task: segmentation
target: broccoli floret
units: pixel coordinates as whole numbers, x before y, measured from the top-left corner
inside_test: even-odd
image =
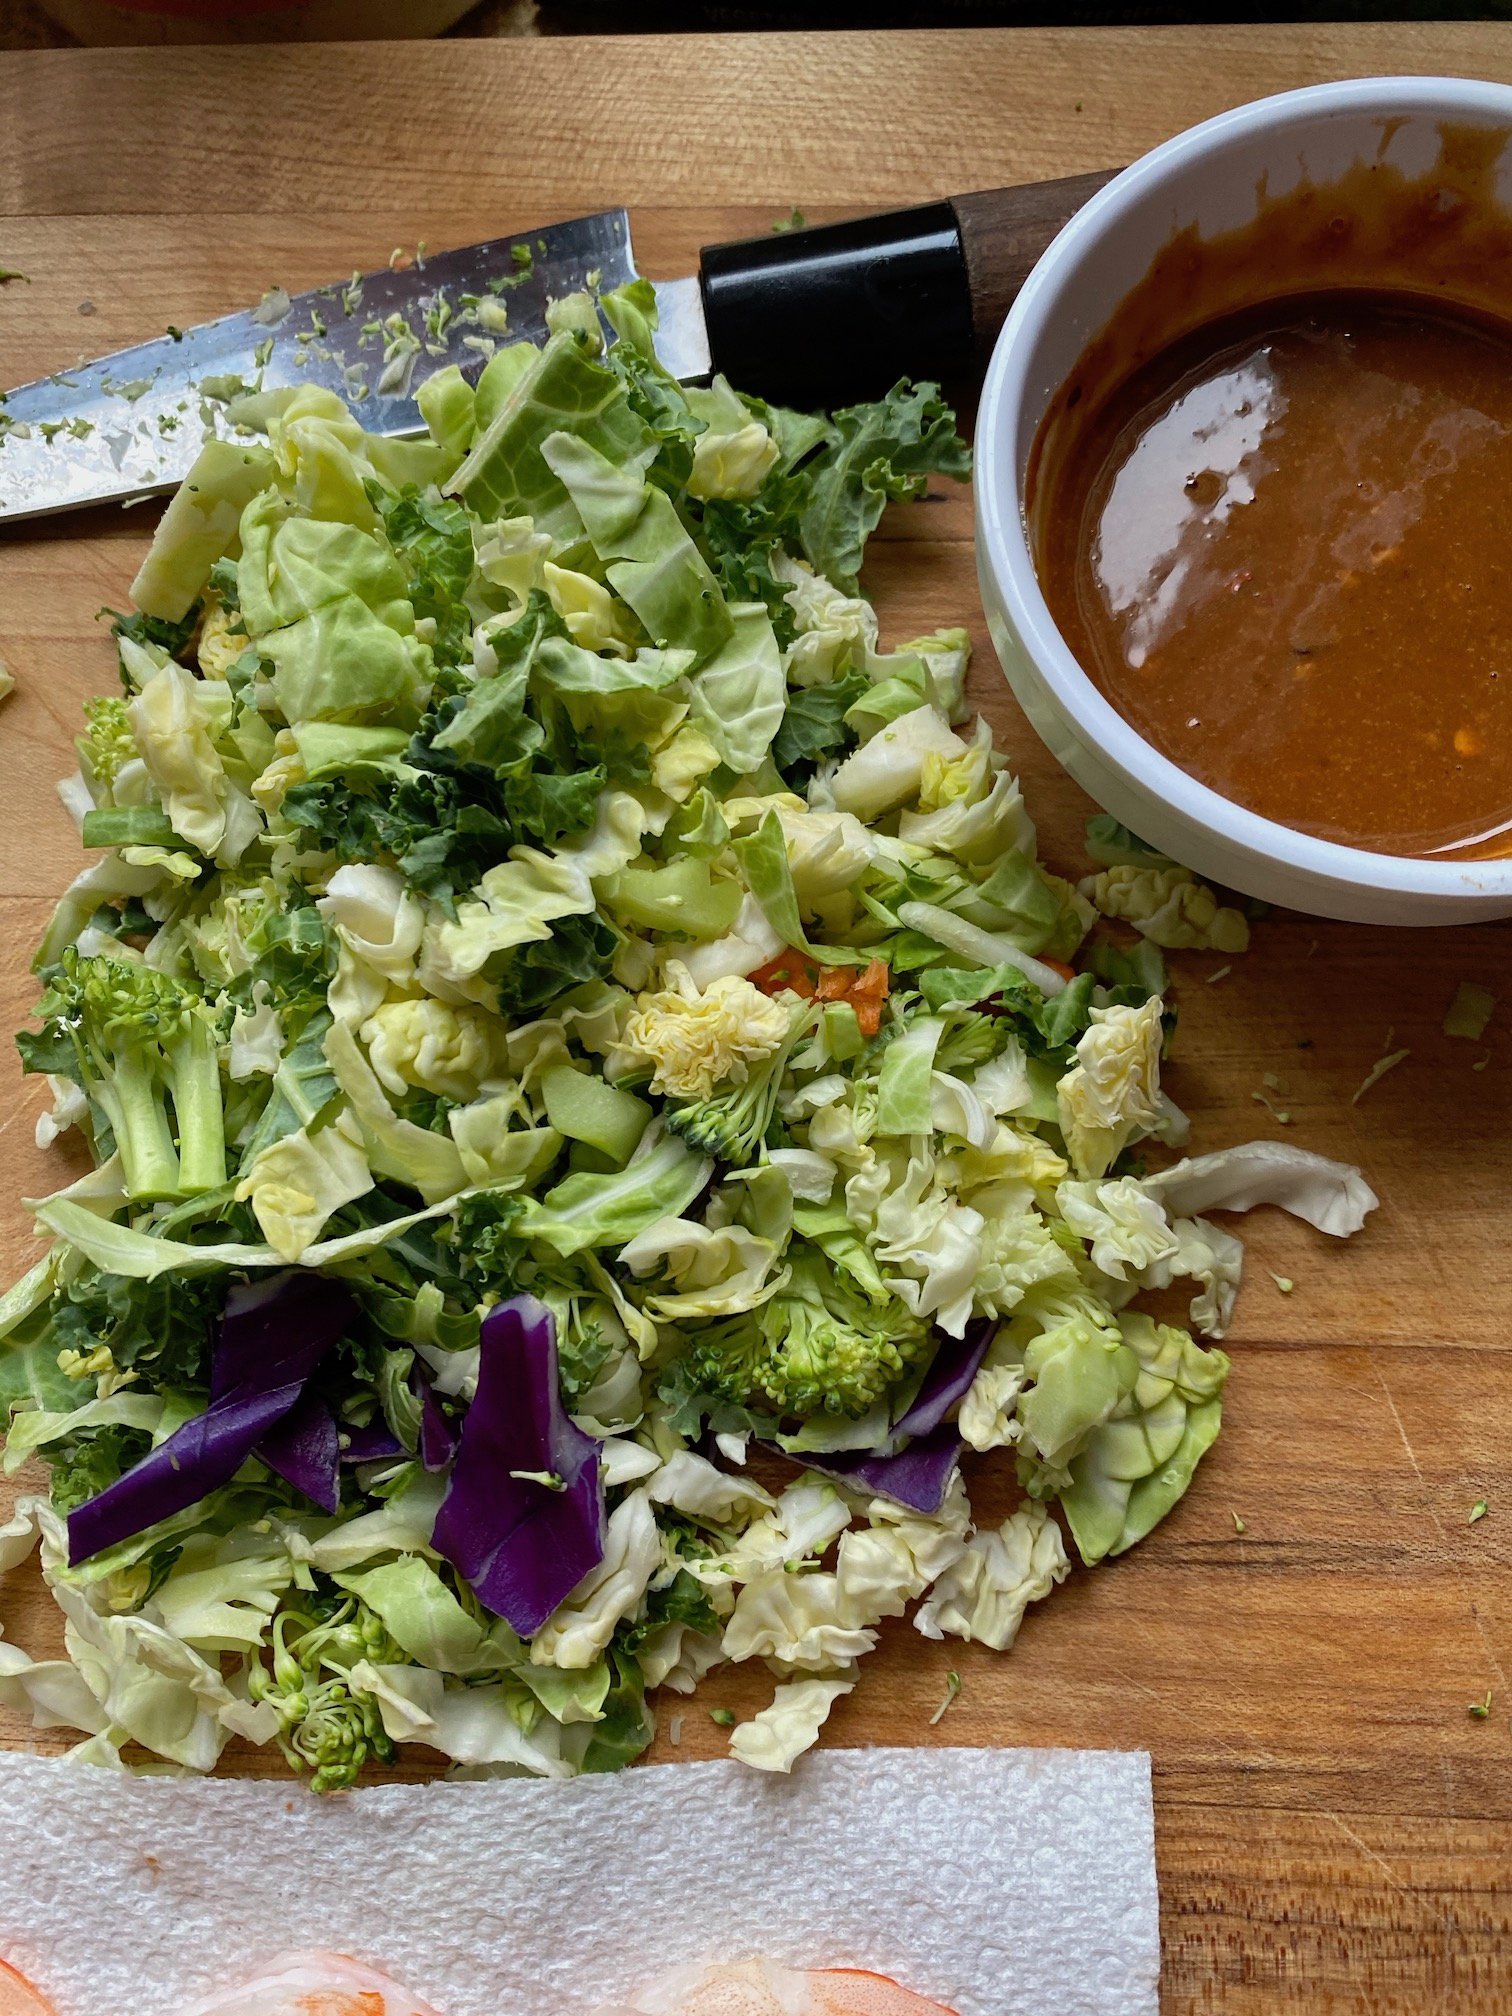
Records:
[[[951,1007],[943,1013],[944,1029],[935,1054],[934,1067],[940,1071],[956,1073],[975,1068],[1001,1054],[1012,1032],[1011,1024],[1007,1018],[990,1016],[968,1007]]]
[[[734,1167],[748,1166],[772,1131],[777,1100],[790,1056],[798,1041],[812,1027],[815,1017],[812,1009],[798,1013],[782,1043],[764,1060],[750,1067],[746,1081],[718,1090],[705,1100],[668,1105],[665,1116],[667,1126],[698,1151]]]
[[[702,1391],[744,1405],[768,1406],[782,1416],[806,1417],[822,1412],[857,1418],[882,1398],[929,1349],[929,1330],[898,1302],[873,1303],[828,1267],[822,1255],[811,1251],[798,1254],[787,1286],[757,1310],[700,1334],[693,1340],[688,1361],[690,1377]]]
[[[40,1036],[19,1039],[26,1067],[57,1070],[62,1049],[71,1053],[76,1081],[107,1120],[120,1156],[127,1193],[134,1202],[182,1198],[221,1186],[226,1179],[223,1109],[214,1014],[203,1000],[174,979],[138,961],[102,955],[86,958],[68,949],[39,1009],[47,1025]]]
[[[667,1126],[696,1150],[735,1167],[746,1167],[765,1140],[772,1121],[782,1071],[759,1065],[746,1083],[712,1095],[709,1099],[667,1110]]]
[[[405,1658],[379,1619],[353,1596],[324,1618],[294,1609],[282,1611],[274,1622],[272,1671],[255,1660],[247,1672],[251,1699],[272,1703],[282,1724],[278,1740],[286,1758],[295,1770],[310,1769],[312,1790],[322,1793],[348,1788],[355,1782],[370,1756],[385,1764],[395,1756],[374,1697],[351,1686],[350,1669],[359,1659],[396,1664]]]
[[[75,739],[82,771],[92,787],[109,794],[121,769],[139,754],[131,729],[126,700],[120,697],[102,698],[86,700],[84,710],[89,726],[87,733]]]

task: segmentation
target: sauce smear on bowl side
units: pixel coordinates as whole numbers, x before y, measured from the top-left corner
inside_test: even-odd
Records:
[[[1512,331],[1485,318],[1395,292],[1350,288],[1277,300],[1206,323],[1157,351],[1075,419],[1035,513],[1040,577],[1054,619],[1079,662],[1133,727],[1186,772],[1262,816],[1329,840],[1397,855],[1483,858],[1512,853]]]

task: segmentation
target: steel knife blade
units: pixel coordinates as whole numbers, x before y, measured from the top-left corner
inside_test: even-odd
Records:
[[[424,431],[414,393],[430,374],[452,363],[474,380],[499,344],[544,338],[548,302],[586,286],[610,289],[636,276],[628,215],[618,208],[421,259],[399,271],[390,267],[293,297],[276,290],[256,307],[177,334],[172,333],[13,390],[0,399],[0,522],[155,494],[182,482],[208,434],[233,435],[226,398],[237,388],[321,385],[341,393],[366,431],[389,436]],[[687,279],[659,287],[661,355],[674,374],[691,380],[709,370],[698,283]]]
[[[368,432],[396,435],[423,431],[414,391],[435,371],[454,362],[473,380],[498,342],[544,337],[549,301],[587,287],[610,289],[636,277],[628,216],[621,208],[464,248],[297,296],[269,295],[257,308],[154,340],[0,396],[0,522],[159,492],[181,482],[208,435],[234,433],[224,395],[237,386],[324,385],[342,394]],[[900,212],[787,231],[702,250],[697,275],[657,283],[659,357],[673,375],[688,382],[724,370],[742,390],[783,404],[817,408],[882,396],[900,377],[951,379],[978,364],[1037,258],[1070,216],[1111,178],[1100,172],[933,202]]]

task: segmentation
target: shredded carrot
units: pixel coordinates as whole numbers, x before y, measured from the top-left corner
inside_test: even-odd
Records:
[[[886,962],[874,958],[863,971],[850,967],[827,968],[818,982],[818,999],[848,1004],[855,1014],[862,1033],[870,1039],[879,1032],[882,1006],[887,997],[890,977]]]
[[[813,962],[800,952],[791,950],[783,952],[750,974],[750,981],[761,991],[768,994],[790,991],[811,999],[816,991],[816,969]]]
[[[1076,976],[1074,969],[1067,963],[1040,955],[1040,963],[1047,966],[1059,975],[1068,983],[1074,980]]]
[[[882,1007],[889,993],[890,973],[886,962],[874,958],[848,991],[847,998],[856,1013],[861,1032],[869,1038],[879,1032]]]
[[[889,993],[890,975],[886,961],[873,958],[864,969],[846,966],[819,966],[799,951],[787,951],[749,975],[753,984],[768,995],[788,990],[808,999],[847,1004],[854,1010],[861,1032],[870,1039],[879,1033],[882,1007]]]

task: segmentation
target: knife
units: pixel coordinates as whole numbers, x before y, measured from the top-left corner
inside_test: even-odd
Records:
[[[424,431],[414,394],[426,377],[452,363],[474,380],[498,344],[544,336],[548,303],[581,288],[607,290],[636,277],[628,213],[619,208],[395,266],[293,297],[274,289],[256,308],[163,336],[0,395],[0,522],[150,495],[182,482],[208,435],[232,433],[226,402],[239,389],[321,385],[341,393],[366,431],[390,436]],[[990,343],[1034,262],[1070,216],[1111,176],[1097,173],[958,197],[907,210],[704,249],[697,276],[654,282],[660,317],[658,353],[673,376],[692,382],[719,370],[741,389],[791,406],[829,405],[876,395],[902,376],[951,378],[966,372]]]

